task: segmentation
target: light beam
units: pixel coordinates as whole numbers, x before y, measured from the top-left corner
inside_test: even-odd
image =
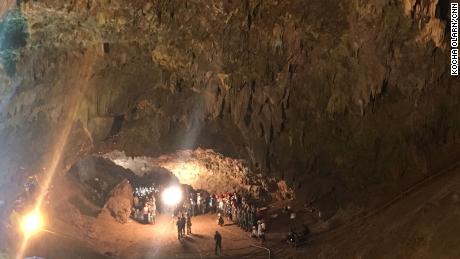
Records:
[[[68,94],[69,99],[64,101],[66,101],[67,113],[65,114],[61,124],[59,124],[62,130],[55,137],[56,141],[50,150],[48,157],[49,165],[42,166],[48,170],[45,172],[43,184],[41,184],[41,191],[37,198],[34,211],[40,211],[48,189],[52,182],[57,169],[61,161],[62,155],[66,145],[79,109],[82,100],[88,86],[89,81],[93,72],[93,67],[96,61],[98,55],[90,50],[88,50],[82,58],[83,61],[80,67],[85,69],[82,71],[76,70],[74,73],[76,74],[78,79],[74,81],[74,82],[70,88],[71,90]],[[26,233],[23,238],[21,245],[18,250],[16,256],[17,259],[23,259],[29,240],[31,236],[30,233]]]

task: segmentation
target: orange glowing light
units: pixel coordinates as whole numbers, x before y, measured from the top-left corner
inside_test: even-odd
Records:
[[[22,218],[21,225],[21,229],[24,234],[28,236],[30,236],[40,231],[43,225],[43,218],[40,212],[38,212],[34,211],[26,215]]]

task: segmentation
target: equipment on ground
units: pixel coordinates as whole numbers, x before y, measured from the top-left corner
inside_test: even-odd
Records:
[[[307,244],[308,242],[309,237],[310,233],[310,228],[309,230],[308,226],[304,225],[302,230],[298,232],[295,231],[291,229],[291,230],[287,236],[286,240],[287,244],[288,244],[293,247],[296,247]]]

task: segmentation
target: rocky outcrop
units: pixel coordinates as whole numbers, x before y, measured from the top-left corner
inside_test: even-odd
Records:
[[[21,7],[27,19],[30,36],[17,64],[17,73],[12,77],[1,72],[2,88],[13,94],[0,112],[1,142],[12,148],[2,155],[9,176],[26,163],[31,169],[42,164],[43,147],[53,146],[53,136],[63,128],[58,123],[69,111],[67,103],[70,97],[81,93],[68,147],[73,152],[64,152],[63,168],[83,154],[123,150],[129,155],[155,157],[185,149],[211,148],[226,156],[247,161],[252,171],[283,180],[296,191],[298,198],[343,206],[351,201],[361,204],[373,203],[392,195],[457,157],[460,127],[460,119],[457,115],[460,94],[456,78],[448,76],[448,54],[444,47],[444,1],[339,1],[331,0],[299,1],[154,1],[68,1],[47,0],[29,2]]]
[[[108,160],[98,157],[87,156],[82,159],[72,167],[68,173],[68,177],[80,183],[84,186],[84,192],[89,200],[102,207],[116,194],[125,193],[120,190],[126,191],[126,186],[120,185],[126,179],[133,181],[137,178],[133,172],[120,167]],[[129,196],[131,200],[132,191]]]
[[[102,213],[108,212],[116,221],[122,223],[122,224],[127,223],[131,213],[132,204],[132,200],[133,189],[128,180],[124,180],[112,190],[110,196],[105,205],[103,209],[106,211]]]
[[[403,0],[404,4],[405,14],[412,17],[417,24],[420,31],[418,36],[417,36],[416,40],[420,42],[426,43],[431,40],[437,47],[444,48],[446,47],[446,42],[445,38],[446,32],[446,21],[448,16],[448,12],[449,5],[448,1],[441,1],[437,0],[429,1]]]
[[[212,150],[206,150],[199,148],[195,150],[182,150],[172,154],[166,154],[156,158],[148,157],[127,157],[124,152],[114,151],[104,155],[105,158],[111,160],[118,165],[134,172],[145,179],[150,176],[152,178],[156,176],[155,184],[168,185],[172,180],[170,174],[173,174],[180,183],[190,185],[192,188],[204,190],[214,194],[219,194],[227,192],[241,192],[250,194],[252,197],[269,198],[271,192],[273,197],[280,198],[286,198],[287,193],[293,199],[292,191],[286,186],[283,188],[278,188],[278,184],[275,178],[253,173],[243,160],[238,160],[226,157]],[[144,184],[149,181],[143,180]],[[165,175],[164,171],[170,173]]]

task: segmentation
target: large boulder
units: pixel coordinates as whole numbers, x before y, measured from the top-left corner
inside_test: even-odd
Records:
[[[104,207],[102,213],[108,213],[118,222],[123,223],[121,224],[127,223],[131,212],[132,204],[132,196],[133,190],[131,185],[128,180],[125,179],[118,185],[112,190],[111,194]]]
[[[75,164],[73,165],[68,174],[71,179],[76,179],[83,184],[85,191],[85,196],[99,207],[103,207],[112,195],[112,191],[125,179],[126,179],[132,182],[138,177],[131,171],[123,168],[111,161],[97,156],[86,156]]]

